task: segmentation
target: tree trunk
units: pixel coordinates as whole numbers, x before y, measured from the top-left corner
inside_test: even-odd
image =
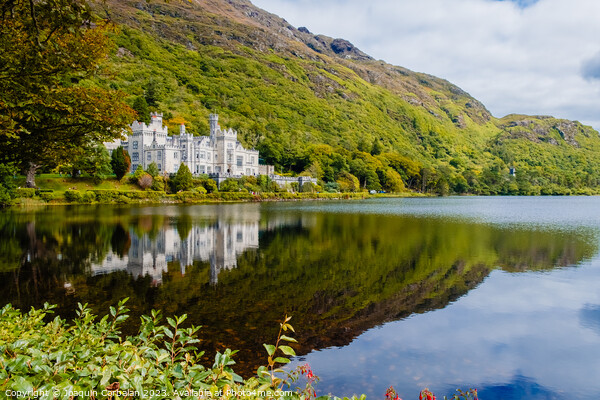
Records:
[[[29,188],[36,188],[35,180],[35,176],[37,171],[40,167],[40,166],[31,162],[29,164],[29,168],[26,175],[26,187]]]

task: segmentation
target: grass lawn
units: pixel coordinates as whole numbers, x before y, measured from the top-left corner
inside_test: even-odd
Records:
[[[131,191],[137,191],[141,190],[137,185],[129,183],[125,177],[122,182],[113,177],[108,178],[97,184],[94,183],[92,178],[83,177],[79,178],[72,178],[67,176],[56,174],[41,174],[36,176],[36,185],[41,189],[51,189],[58,195],[63,195],[66,190],[75,190],[84,191],[94,189],[109,189]],[[16,185],[20,187],[25,187],[25,177],[16,177]]]

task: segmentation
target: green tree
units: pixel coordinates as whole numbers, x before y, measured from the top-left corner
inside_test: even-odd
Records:
[[[370,155],[378,155],[382,153],[384,149],[383,150],[383,146],[381,143],[379,139],[378,139],[373,142],[373,145],[370,153],[372,154]]]
[[[94,145],[90,145],[82,148],[80,153],[72,162],[72,170],[87,174],[93,177],[95,182],[99,183],[100,181],[104,179],[113,172],[111,168],[111,157],[103,144],[98,144]],[[72,176],[77,176],[74,172]]]
[[[111,166],[114,173],[115,173],[118,180],[122,179],[125,174],[129,172],[131,165],[131,161],[129,155],[125,149],[121,145],[117,149],[113,150],[111,157]]]
[[[369,144],[364,137],[362,138],[361,138],[357,146],[357,149],[362,152],[368,153],[372,148],[371,144],[370,146]]]
[[[177,172],[174,177],[171,181],[172,183],[172,187],[174,192],[190,190],[193,186],[193,176],[188,167],[183,163],[181,163]]]
[[[156,163],[154,162],[153,162],[147,167],[146,172],[153,178],[157,178],[155,177],[159,176],[160,172]]]
[[[156,81],[157,80],[152,79],[147,85],[144,98],[147,107],[151,107],[154,108],[158,107],[159,103],[163,98],[164,94],[163,89],[163,85]]]
[[[360,184],[358,178],[346,171],[340,173],[336,182],[339,188],[343,192],[354,192],[359,190]]]
[[[233,178],[229,178],[220,183],[220,191],[223,192],[235,192],[239,191],[239,185],[237,180]]]
[[[142,164],[138,165],[132,176],[129,179],[131,183],[139,184],[141,178],[145,175],[147,175],[143,168]]]
[[[137,120],[141,122],[145,122],[146,124],[150,124],[150,110],[148,104],[146,100],[143,96],[138,96],[134,100],[132,108],[137,112]]]
[[[13,177],[15,172],[14,168],[10,165],[0,164],[0,208],[10,204],[12,200],[16,197],[15,188]]]
[[[6,161],[13,161],[17,167],[27,173],[26,183],[27,187],[35,187],[35,172],[43,166],[54,166],[69,159],[73,151],[89,144],[112,140],[120,135],[134,117],[134,111],[123,102],[124,94],[116,91],[77,85],[80,80],[90,76],[97,71],[98,64],[105,59],[111,45],[107,33],[109,26],[101,21],[92,22],[92,11],[85,0],[66,0],[38,1],[13,0],[2,2],[0,17],[0,156]]]

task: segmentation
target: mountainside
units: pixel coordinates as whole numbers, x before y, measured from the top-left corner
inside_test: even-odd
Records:
[[[121,28],[114,36],[115,50],[105,69],[94,81],[82,83],[120,89],[131,95],[129,102],[144,116],[146,102],[150,109],[162,112],[171,128],[184,121],[193,134],[208,134],[208,113],[219,113],[223,125],[237,129],[241,141],[247,146],[258,148],[265,159],[279,170],[316,175],[331,189],[347,189],[356,186],[355,176],[361,187],[400,191],[405,185],[412,189],[445,194],[450,192],[530,194],[547,193],[584,193],[597,190],[600,141],[597,132],[576,122],[550,118],[511,115],[501,119],[494,118],[484,105],[453,84],[430,75],[414,72],[373,59],[346,40],[311,33],[305,28],[295,28],[283,19],[260,9],[245,0],[203,0],[162,3],[127,0],[107,0],[105,9],[98,8],[98,14],[107,15]],[[516,177],[509,174],[509,167],[516,167]]]

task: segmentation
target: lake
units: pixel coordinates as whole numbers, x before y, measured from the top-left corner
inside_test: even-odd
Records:
[[[386,388],[393,385],[404,400],[416,399],[420,390],[428,386],[440,399],[458,389],[478,388],[481,399],[598,399],[600,393],[600,197],[452,197],[448,198],[374,199],[359,201],[326,201],[211,205],[127,206],[74,206],[0,211],[0,301],[23,309],[49,302],[58,305],[57,313],[72,318],[78,302],[89,303],[95,312],[103,314],[122,297],[128,297],[131,317],[123,331],[134,334],[139,316],[157,308],[166,316],[187,313],[189,322],[201,325],[202,349],[207,351],[207,364],[216,350],[239,349],[237,370],[248,377],[267,359],[262,343],[275,343],[279,320],[289,313],[299,344],[291,367],[308,362],[321,380],[317,393],[343,396],[364,393],[375,399],[383,399]]]

